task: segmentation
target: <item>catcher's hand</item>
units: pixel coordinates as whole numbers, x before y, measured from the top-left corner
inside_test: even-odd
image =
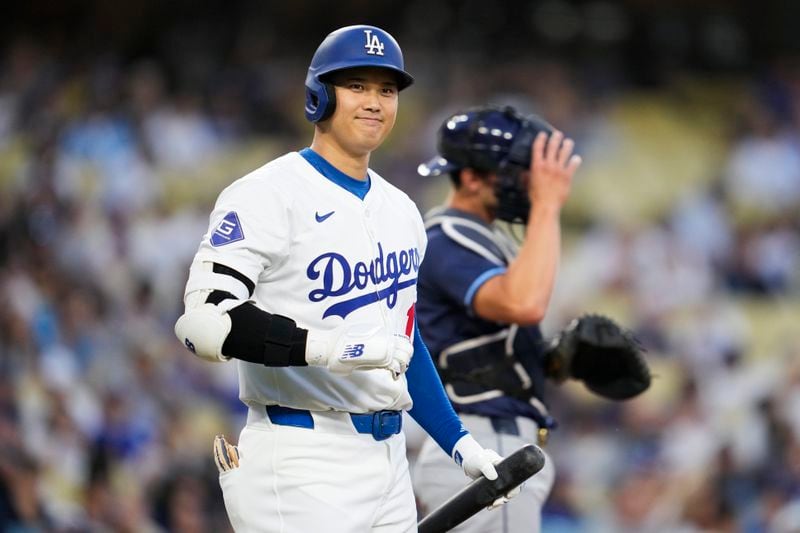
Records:
[[[648,366],[643,356],[643,348],[630,332],[623,329],[610,318],[600,315],[585,315],[575,320],[550,343],[546,353],[546,369],[548,377],[562,383],[567,377],[582,380],[588,389],[603,397],[615,400],[623,400],[631,398],[643,392],[650,386],[651,378]]]

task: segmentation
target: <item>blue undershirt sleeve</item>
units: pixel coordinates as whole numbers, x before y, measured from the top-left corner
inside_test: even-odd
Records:
[[[409,413],[414,419],[437,443],[452,458],[452,451],[455,444],[459,439],[468,433],[451,405],[427,348],[422,339],[418,328],[415,323],[414,346],[414,353],[406,373],[409,393],[413,401],[413,406]]]

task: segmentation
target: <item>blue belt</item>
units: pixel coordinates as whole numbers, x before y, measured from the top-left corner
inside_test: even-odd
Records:
[[[354,427],[359,434],[371,434],[376,441],[384,440],[400,432],[402,428],[402,415],[400,411],[385,410],[376,412],[361,414],[349,414]],[[290,408],[274,405],[266,406],[266,412],[272,423],[280,425],[314,429],[314,421],[310,411]]]

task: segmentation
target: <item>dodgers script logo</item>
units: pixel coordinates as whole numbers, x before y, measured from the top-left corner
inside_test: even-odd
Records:
[[[379,39],[378,35],[373,35],[372,30],[366,29],[364,30],[365,36],[365,43],[364,47],[369,55],[373,55],[384,56],[384,45]]]
[[[401,282],[401,278],[419,270],[420,260],[418,248],[390,252],[385,255],[381,244],[378,242],[378,256],[367,263],[358,261],[353,266],[343,255],[333,252],[325,253],[312,260],[307,269],[307,276],[311,281],[321,279],[323,287],[309,291],[308,298],[311,302],[320,302],[328,298],[349,295],[352,291],[365,289],[370,283],[376,287],[389,281],[389,285],[376,291],[372,289],[355,297],[339,301],[324,310],[323,318],[330,316],[339,316],[344,318],[354,310],[385,299],[387,307],[391,309],[396,305],[398,292],[417,283],[416,276],[408,277]]]

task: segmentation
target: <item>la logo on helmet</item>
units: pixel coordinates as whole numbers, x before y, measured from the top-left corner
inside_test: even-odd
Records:
[[[373,35],[371,29],[364,29],[365,37],[365,43],[364,47],[367,51],[367,54],[373,55],[384,56],[384,45],[379,39],[378,35]]]

